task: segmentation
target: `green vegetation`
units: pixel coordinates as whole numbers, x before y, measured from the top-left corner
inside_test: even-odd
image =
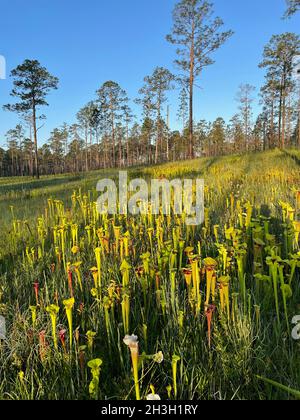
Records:
[[[117,171],[90,172],[84,176],[43,177],[35,181],[29,178],[0,179],[0,208],[2,219],[0,235],[0,314],[5,317],[7,325],[7,340],[0,343],[0,399],[144,399],[151,393],[166,399],[291,399],[299,398],[300,382],[299,342],[292,339],[292,318],[299,313],[299,278],[300,190],[299,151],[275,151],[241,156],[219,157],[130,169],[130,177],[159,178],[203,177],[205,181],[205,224],[194,229],[185,225],[183,216],[100,216],[95,209],[96,183],[102,177],[117,177]],[[138,336],[138,344],[135,337],[124,337],[133,334]]]

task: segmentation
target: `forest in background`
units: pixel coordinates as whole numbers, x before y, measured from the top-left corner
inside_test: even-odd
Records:
[[[5,135],[6,148],[0,148],[0,176],[37,176],[49,174],[76,173],[105,168],[153,164],[199,157],[210,157],[235,153],[239,154],[276,148],[300,147],[300,38],[298,34],[288,32],[273,36],[265,47],[259,65],[265,73],[265,84],[259,88],[246,83],[242,84],[236,94],[237,112],[228,123],[221,116],[214,121],[194,120],[194,91],[204,68],[214,63],[213,55],[234,33],[230,30],[223,30],[224,22],[214,14],[213,5],[204,0],[180,0],[173,10],[173,27],[166,38],[169,43],[175,45],[177,54],[175,63],[179,73],[174,74],[164,67],[156,67],[151,75],[145,77],[137,98],[133,101],[140,105],[142,120],[133,114],[126,90],[114,81],[106,81],[96,92],[95,98],[78,111],[75,124],[65,124],[52,130],[50,137],[41,147],[38,137],[39,130],[44,124],[45,116],[41,111],[47,104],[47,96],[50,91],[58,88],[59,80],[36,60],[26,60],[11,72],[13,87],[11,94],[17,101],[3,106],[6,110],[17,113],[21,121]],[[179,107],[176,113],[181,130],[171,130],[168,100],[168,93],[175,89],[179,91]],[[299,11],[300,0],[289,0],[285,19]],[[253,103],[258,97],[262,111],[256,116],[253,111]]]

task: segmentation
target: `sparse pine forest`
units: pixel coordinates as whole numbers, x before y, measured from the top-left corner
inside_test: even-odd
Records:
[[[8,79],[0,81],[9,84],[9,94],[2,103],[3,115],[16,121],[0,141],[0,400],[94,400],[109,404],[127,401],[158,401],[241,400],[300,400],[300,34],[288,30],[272,35],[260,53],[257,63],[263,82],[255,86],[245,80],[239,80],[240,87],[230,95],[236,112],[228,118],[222,115],[212,120],[199,118],[197,103],[201,102],[203,76],[213,69],[217,56],[240,32],[219,17],[217,0],[214,5],[205,0],[173,0],[172,24],[165,29],[165,41],[173,54],[174,66],[169,68],[153,63],[153,69],[139,83],[136,97],[129,97],[126,87],[111,79],[94,86],[95,93],[70,121],[50,128],[48,139],[44,135],[53,98],[66,80],[59,80],[45,59],[29,58],[12,67]],[[287,8],[277,19],[287,29],[299,16],[300,0],[277,0]],[[158,202],[145,200],[145,190],[152,188],[154,179],[164,186],[176,179],[177,185],[158,192]],[[188,223],[188,218],[198,212],[197,204],[203,211],[202,223]],[[137,187],[123,192],[120,176],[126,172],[126,188],[136,181]],[[104,211],[99,210],[99,192],[108,194]],[[130,196],[135,211],[124,211],[124,203]],[[96,10],[104,13],[105,5],[90,0]],[[106,191],[100,189],[98,180],[107,180]],[[195,180],[204,180],[202,195]],[[192,181],[190,197],[186,192],[188,181]],[[79,20],[78,10],[68,12]],[[184,201],[184,206],[178,211],[178,201]],[[110,207],[111,196],[118,200]],[[178,182],[184,186],[178,193]]]

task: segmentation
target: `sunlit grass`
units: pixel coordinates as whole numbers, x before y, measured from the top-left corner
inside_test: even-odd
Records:
[[[152,394],[163,399],[269,399],[297,397],[300,388],[299,343],[291,338],[292,319],[299,311],[299,288],[300,180],[298,151],[282,152],[278,150],[259,154],[203,159],[129,170],[130,177],[161,178],[176,178],[203,177],[205,181],[205,224],[195,229],[187,227],[182,216],[100,216],[96,210],[96,182],[100,177],[117,176],[117,171],[91,173],[77,177],[70,175],[56,178],[0,180],[2,223],[0,229],[0,312],[7,320],[7,341],[0,344],[0,399],[86,399],[90,398],[143,399]]]

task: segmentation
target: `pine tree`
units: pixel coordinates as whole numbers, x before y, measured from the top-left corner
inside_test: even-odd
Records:
[[[37,60],[25,60],[22,64],[18,66],[11,72],[11,76],[14,80],[13,83],[14,87],[10,95],[19,99],[18,103],[5,105],[3,108],[23,115],[30,113],[32,118],[34,142],[35,154],[35,174],[37,178],[39,178],[38,143],[38,131],[37,122],[40,117],[38,114],[38,109],[43,106],[47,106],[46,97],[49,92],[53,89],[57,89],[58,83],[58,79],[50,74]]]
[[[213,8],[212,4],[205,0],[181,0],[175,7],[173,13],[173,25],[172,34],[167,36],[167,40],[178,47],[177,52],[178,58],[175,62],[185,74],[183,81],[187,86],[189,94],[189,157],[194,158],[194,131],[193,112],[194,88],[196,80],[206,66],[213,64],[212,53],[219,49],[233,33],[232,31],[221,32],[220,29],[223,25],[223,21],[217,17],[213,17]]]

